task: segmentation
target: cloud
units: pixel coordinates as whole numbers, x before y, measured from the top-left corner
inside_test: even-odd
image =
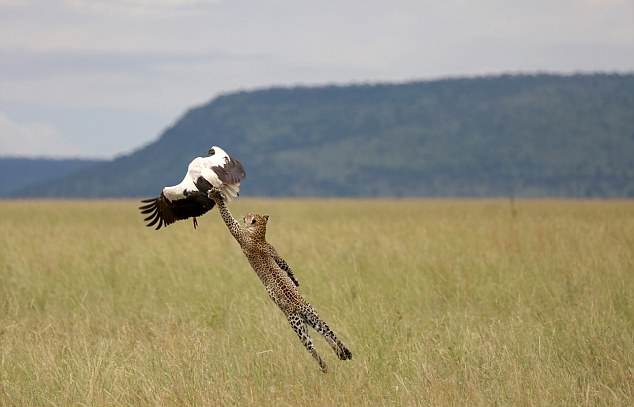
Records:
[[[265,85],[267,81],[283,83],[289,79],[287,72],[274,58],[263,54],[234,54],[228,52],[174,53],[152,53],[63,51],[58,52],[4,51],[0,50],[0,106],[20,105],[25,106],[30,104],[79,109],[91,108],[112,109],[140,112],[154,112],[167,115],[166,121],[194,104],[205,102],[215,94],[249,86]],[[125,121],[119,124],[125,128]]]
[[[144,76],[153,71],[168,66],[194,66],[198,64],[212,64],[225,63],[229,61],[253,62],[267,57],[263,54],[240,54],[224,51],[207,52],[203,51],[197,53],[187,52],[149,52],[64,50],[60,51],[0,50],[0,58],[2,70],[0,79],[25,80],[35,80],[45,78],[53,79],[62,76],[73,76],[89,74],[118,74],[127,73]]]
[[[387,2],[376,0],[344,0],[337,2],[178,0],[0,0],[0,110],[21,123],[50,123],[48,134],[56,133],[87,154],[116,151],[117,142],[122,151],[156,136],[155,132],[130,129],[130,118],[143,129],[157,129],[189,107],[206,101],[218,94],[233,90],[274,85],[390,81],[518,71],[633,71],[634,63],[633,0],[537,0],[530,2],[509,2],[505,0],[464,1],[402,0]],[[71,125],[59,116],[39,116],[39,108],[81,112],[82,126]],[[108,120],[99,120],[99,111],[109,110]],[[32,124],[13,124],[17,126],[34,132]],[[121,136],[106,146],[103,141],[116,139],[107,133]]]
[[[585,0],[585,2],[591,5],[598,6],[619,6],[626,5],[628,0]]]
[[[125,17],[141,18],[154,17],[168,17],[173,15],[173,13],[192,13],[204,8],[210,6],[220,3],[220,0],[64,0],[64,4],[68,9],[83,13],[103,15],[113,15]]]
[[[14,7],[25,6],[29,4],[29,0],[0,0],[0,7]]]
[[[5,114],[0,111],[0,156],[42,156],[63,157],[80,155],[81,151],[65,141],[54,127],[50,125],[42,123],[18,123],[13,121]]]

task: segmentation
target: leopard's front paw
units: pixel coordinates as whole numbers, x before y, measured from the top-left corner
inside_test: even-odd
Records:
[[[207,193],[209,198],[214,200],[215,201],[222,201],[223,199],[222,193],[221,193],[220,189],[216,188],[217,187],[212,187]]]

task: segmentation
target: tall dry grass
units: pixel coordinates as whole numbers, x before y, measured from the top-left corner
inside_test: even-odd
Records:
[[[40,406],[395,405],[544,406],[548,405],[615,406],[634,405],[634,202],[518,201],[514,217],[507,201],[409,200],[245,200],[230,207],[237,216],[251,210],[270,214],[268,237],[295,270],[305,296],[354,353],[352,362],[340,362],[316,332],[312,335],[331,372],[323,375],[265,292],[215,212],[202,218],[198,232],[188,222],[157,232],[144,228],[133,201],[0,201],[0,406]]]

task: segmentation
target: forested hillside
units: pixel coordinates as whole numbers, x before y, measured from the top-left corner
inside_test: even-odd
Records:
[[[227,94],[189,111],[154,142],[131,154],[47,184],[23,190],[24,195],[109,197],[114,196],[150,196],[158,194],[163,186],[179,182],[191,157],[205,154],[210,145],[219,145],[244,162],[248,174],[243,186],[243,196],[509,196],[634,196],[634,75],[537,75],[501,76],[392,84],[280,88]]]
[[[0,157],[0,197],[5,197],[10,196],[16,192],[32,185],[40,185],[65,176],[74,172],[101,162],[97,160],[67,159],[26,158],[4,157]],[[37,194],[36,189],[30,192]]]

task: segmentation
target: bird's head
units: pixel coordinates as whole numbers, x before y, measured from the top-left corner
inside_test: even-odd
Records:
[[[208,151],[208,156],[221,155],[227,155],[225,151],[221,148],[217,146],[212,146]]]
[[[254,238],[259,238],[264,239],[266,234],[266,228],[269,217],[268,215],[263,215],[252,213],[248,213],[243,219],[246,231]]]

